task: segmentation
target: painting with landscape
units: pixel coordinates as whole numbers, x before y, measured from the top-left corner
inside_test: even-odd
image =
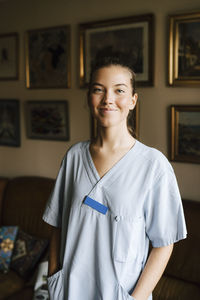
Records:
[[[168,79],[169,85],[186,86],[193,86],[195,85],[199,86],[200,80],[200,12],[193,12],[195,13],[190,13],[174,15],[171,15],[169,19],[169,47],[168,64],[169,68],[168,71]]]
[[[200,106],[175,105],[171,107],[172,131],[172,150],[171,157],[172,155],[172,160],[179,161],[198,163],[200,163]]]
[[[178,152],[182,155],[189,155],[200,156],[200,112],[181,112],[179,116],[179,135]]]
[[[184,22],[179,24],[179,43],[178,68],[178,72],[180,77],[192,77],[200,79],[200,21],[197,21],[193,22]]]

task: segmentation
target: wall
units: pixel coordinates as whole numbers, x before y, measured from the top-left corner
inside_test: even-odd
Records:
[[[55,177],[58,171],[61,159],[69,146],[77,141],[89,139],[89,114],[86,103],[86,91],[78,87],[78,23],[128,16],[137,14],[154,13],[156,21],[155,36],[155,87],[138,89],[140,105],[140,140],[161,150],[164,154],[168,155],[169,139],[169,128],[168,107],[172,104],[200,104],[199,88],[184,87],[180,88],[167,87],[166,83],[167,71],[167,18],[169,14],[179,13],[200,9],[199,0],[170,0],[166,1],[158,0],[147,1],[143,0],[138,1],[132,0],[103,0],[99,1],[91,0],[75,0],[71,1],[63,0],[7,0],[0,3],[0,33],[17,31],[20,35],[20,66],[19,81],[0,81],[0,99],[10,98],[19,99],[21,103],[21,148],[0,147],[0,176],[37,175]],[[72,87],[68,89],[52,89],[30,90],[25,88],[25,61],[24,40],[25,30],[59,25],[71,24],[71,55]],[[29,100],[44,100],[61,100],[65,99],[69,100],[70,118],[70,134],[71,138],[69,142],[59,142],[32,140],[26,138],[24,119],[24,101]],[[200,165],[184,163],[172,163],[176,173],[182,196],[189,199],[200,200],[199,182],[200,178]]]

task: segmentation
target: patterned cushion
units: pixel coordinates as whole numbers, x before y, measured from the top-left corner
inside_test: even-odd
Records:
[[[18,230],[18,227],[16,226],[4,226],[0,227],[0,271],[2,271],[5,273],[7,273],[9,269],[10,264],[12,255],[13,253],[14,245]]]
[[[11,264],[11,268],[17,272],[20,276],[24,277],[28,276],[33,269],[40,258],[45,249],[46,249],[48,242],[47,240],[34,237],[26,233],[21,230],[19,230],[19,231],[15,245]]]

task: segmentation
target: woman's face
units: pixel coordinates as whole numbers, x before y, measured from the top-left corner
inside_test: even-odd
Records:
[[[95,72],[90,90],[89,97],[89,105],[91,109],[93,115],[101,126],[106,127],[121,125],[127,124],[127,118],[129,111],[133,109],[136,103],[137,99],[137,94],[133,94],[133,89],[131,83],[132,73],[126,68],[121,66],[115,65],[110,66],[101,68]]]

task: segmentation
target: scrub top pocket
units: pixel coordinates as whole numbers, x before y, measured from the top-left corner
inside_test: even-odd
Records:
[[[118,300],[136,300],[125,290],[124,289],[121,285],[119,285],[118,290]]]
[[[64,296],[63,277],[63,271],[61,270],[57,272],[56,273],[49,277],[47,277],[47,281],[49,293],[50,299],[51,300],[57,299],[62,300]]]
[[[120,262],[126,262],[131,260],[132,261],[137,258],[136,257],[138,252],[138,235],[140,230],[142,218],[138,218],[134,219],[118,215],[114,217],[115,234],[114,247],[113,253],[114,259],[114,260]]]

